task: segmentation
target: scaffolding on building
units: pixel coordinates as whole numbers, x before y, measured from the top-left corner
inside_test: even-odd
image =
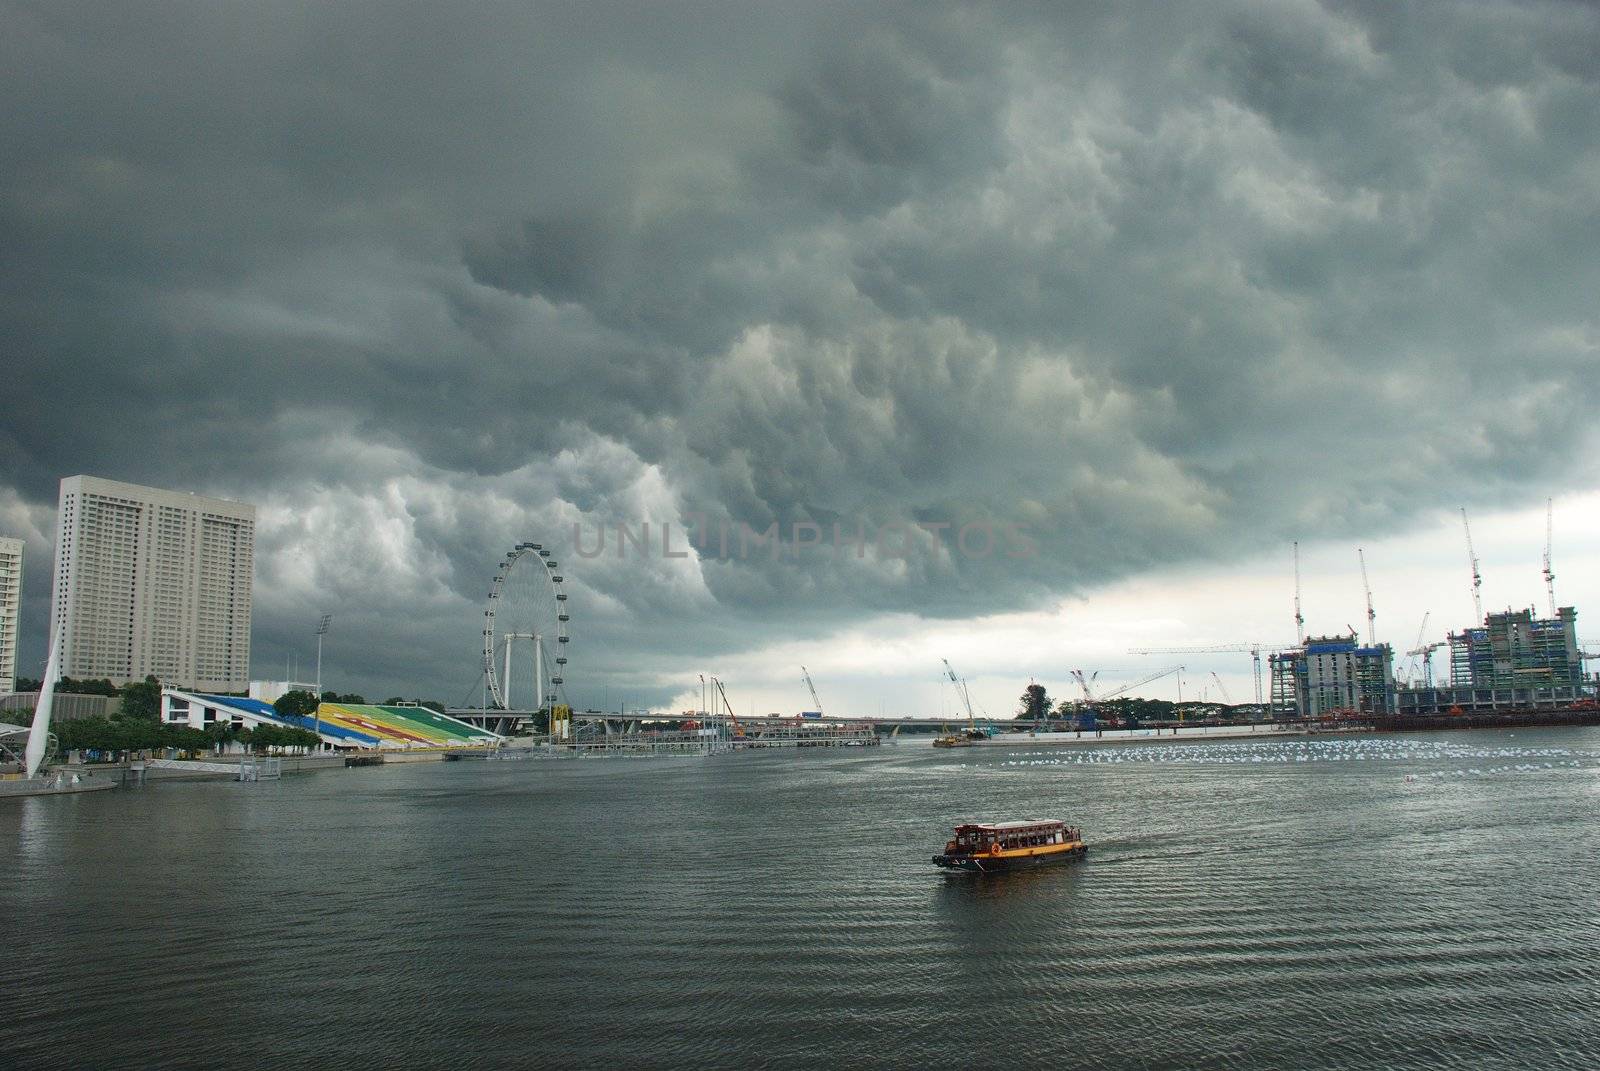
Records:
[[[1482,626],[1449,633],[1451,687],[1502,688],[1574,688],[1582,684],[1582,655],[1577,646],[1575,627],[1576,610],[1572,607],[1560,607],[1555,617],[1538,618],[1532,609],[1487,614]]]
[[[1301,698],[1305,692],[1299,681],[1305,667],[1303,652],[1296,649],[1273,653],[1269,656],[1270,670],[1270,688],[1269,709],[1274,720],[1297,720],[1305,716]]]
[[[1340,716],[1386,714],[1394,710],[1396,690],[1393,675],[1393,652],[1387,643],[1361,646],[1355,633],[1345,635],[1308,637],[1303,646],[1271,655],[1271,708],[1273,717],[1279,720]]]

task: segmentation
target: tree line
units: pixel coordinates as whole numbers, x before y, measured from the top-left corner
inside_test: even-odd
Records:
[[[314,692],[303,690],[291,690],[278,698],[273,705],[278,713],[285,716],[309,718],[314,717],[320,702],[354,705],[364,705],[368,702],[364,696],[354,693],[340,694],[330,690],[322,692],[320,700]],[[446,710],[443,704],[433,700],[408,700],[402,697],[396,696],[382,700],[378,705],[390,706],[412,704],[429,709],[443,715]]]
[[[61,750],[93,751],[115,755],[129,752],[171,749],[196,753],[220,747],[230,742],[239,742],[259,752],[276,747],[315,748],[320,740],[317,734],[309,730],[268,725],[237,727],[227,722],[220,722],[203,729],[115,715],[111,718],[95,717],[66,720],[51,727]]]
[[[1015,719],[1039,722],[1054,720],[1071,721],[1092,710],[1100,720],[1135,729],[1143,722],[1168,722],[1198,715],[1216,713],[1225,719],[1248,714],[1253,707],[1197,702],[1176,703],[1169,700],[1121,697],[1090,704],[1073,700],[1063,700],[1053,706],[1045,686],[1031,682],[1022,694]]]

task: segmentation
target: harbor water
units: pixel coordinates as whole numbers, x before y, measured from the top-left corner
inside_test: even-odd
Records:
[[[1566,1068],[1600,1067],[1600,729],[1562,729],[1073,749],[936,749],[909,739],[894,747],[677,757],[412,764],[310,773],[256,784],[193,782],[5,803],[0,812],[7,955],[0,1011],[0,1063],[7,1067],[615,1067]],[[1060,817],[1083,827],[1092,849],[1078,864],[994,878],[943,874],[928,861],[961,820]]]

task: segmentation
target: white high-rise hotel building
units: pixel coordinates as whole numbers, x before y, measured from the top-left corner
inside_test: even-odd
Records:
[[[51,634],[62,642],[61,674],[77,678],[108,678],[119,684],[155,676],[162,682],[203,691],[242,691],[248,686],[255,507],[244,504],[79,475],[61,480]]]
[[[23,543],[20,539],[0,537],[0,696],[15,690],[17,638],[21,594]]]

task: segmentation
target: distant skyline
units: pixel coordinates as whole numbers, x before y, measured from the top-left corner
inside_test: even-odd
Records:
[[[1458,506],[1470,510],[1488,607],[1543,605],[1544,500],[1555,498],[1557,594],[1586,621],[1600,610],[1600,459],[1592,417],[1599,399],[1600,12],[1590,4],[1137,3],[1091,8],[1014,5],[407,5],[396,9],[85,3],[8,6],[1,50],[0,342],[8,416],[0,428],[0,532],[27,543],[18,674],[35,677],[44,657],[58,480],[75,472],[257,503],[253,676],[311,663],[319,614],[336,614],[325,648],[324,683],[343,692],[474,701],[482,602],[499,556],[520,540],[545,540],[567,556],[574,629],[568,687],[578,705],[684,706],[702,672],[726,676],[734,703],[787,712],[810,706],[797,667],[809,665],[827,706],[863,712],[940,704],[939,659],[949,657],[991,714],[1008,715],[1031,674],[1065,697],[1075,667],[1121,682],[1160,667],[1127,647],[1292,638],[1290,541],[1301,541],[1308,631],[1365,630],[1356,546],[1366,547],[1381,637],[1405,651],[1427,610],[1435,639],[1471,618]],[[574,526],[683,523],[698,514],[751,528],[1019,525],[1037,546],[1034,556],[837,554],[581,557],[569,543]],[[1186,696],[1217,671],[1237,700],[1251,694],[1248,657],[1195,661]]]

